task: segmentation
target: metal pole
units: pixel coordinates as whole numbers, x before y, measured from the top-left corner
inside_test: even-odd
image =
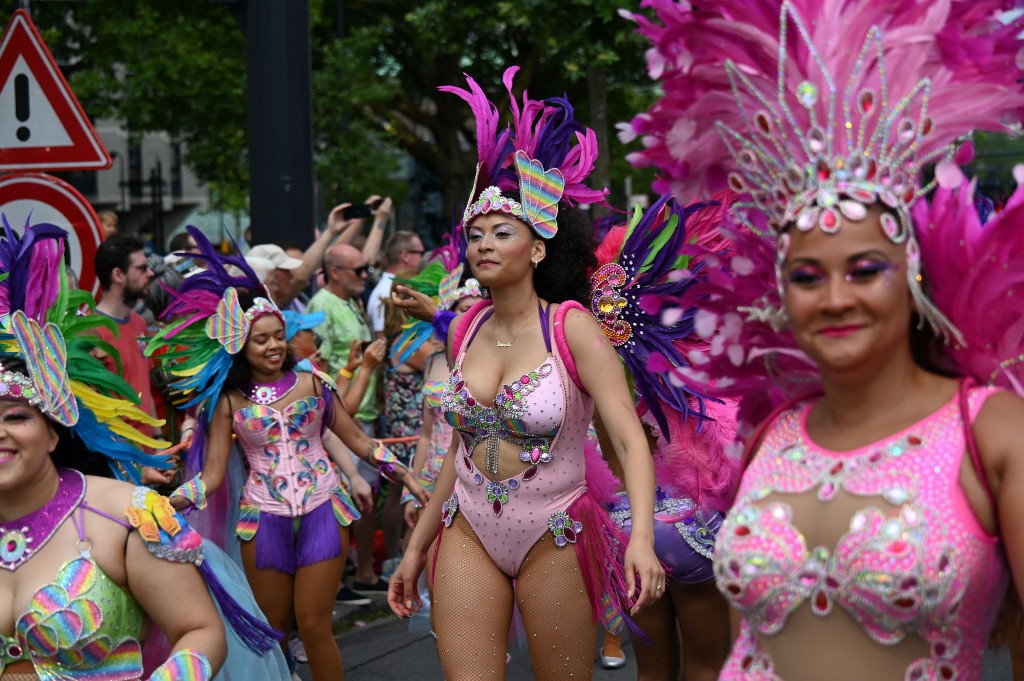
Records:
[[[243,0],[240,20],[246,37],[248,88],[248,140],[250,164],[250,207],[254,244],[280,241],[298,241],[303,248],[312,241],[315,199],[312,154],[312,92],[310,34],[310,14],[308,0]]]

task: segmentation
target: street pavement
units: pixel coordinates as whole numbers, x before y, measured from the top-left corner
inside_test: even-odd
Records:
[[[364,622],[363,626],[356,625],[338,636],[337,640],[342,656],[346,681],[444,681],[434,640],[429,633],[409,633],[409,621],[399,619],[393,615],[380,618],[381,609],[387,607],[383,598],[374,598],[374,605],[355,608],[336,605],[335,619],[352,623]],[[628,640],[623,642],[628,665],[618,670],[604,670],[596,662],[596,650],[594,681],[631,681],[636,678],[636,666]],[[512,650],[507,675],[507,681],[527,681],[533,679],[527,649]],[[303,664],[297,673],[304,681],[312,681],[308,665]]]
[[[343,621],[352,627],[339,635],[337,641],[342,654],[346,681],[444,681],[434,641],[428,632],[416,633],[409,631],[409,622],[385,613],[387,607],[384,597],[376,597],[370,606],[352,607],[335,604],[335,622]],[[987,653],[981,681],[1013,681],[1008,652],[1004,649]],[[631,681],[636,679],[637,670],[631,644],[625,639],[623,645],[627,660],[626,666],[618,670],[604,670],[595,662],[593,681]],[[528,653],[525,649],[512,650],[506,681],[529,681],[533,679]],[[312,681],[308,665],[303,664],[297,672],[303,681]]]

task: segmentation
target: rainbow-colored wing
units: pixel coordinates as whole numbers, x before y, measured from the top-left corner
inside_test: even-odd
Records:
[[[549,239],[557,233],[557,221],[558,203],[564,193],[565,179],[558,168],[546,171],[540,161],[530,159],[523,150],[515,152],[515,165],[520,181],[521,200],[525,216],[533,228],[542,238]]]
[[[438,290],[439,307],[442,309],[449,309],[454,301],[452,300],[458,288],[464,268],[463,264],[460,263],[454,270],[445,274],[439,285]]]
[[[64,338],[55,324],[47,323],[41,327],[36,320],[29,318],[24,312],[17,310],[10,316],[10,328],[19,345],[31,376],[46,401],[46,411],[62,424],[69,427],[75,425],[79,419],[78,403],[72,392],[66,367],[67,353]]]
[[[229,354],[234,355],[241,351],[245,344],[248,334],[250,324],[240,304],[236,288],[230,287],[225,292],[217,307],[216,313],[207,320],[206,329],[208,337],[221,343]]]

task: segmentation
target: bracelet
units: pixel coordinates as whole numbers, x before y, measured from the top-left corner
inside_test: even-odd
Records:
[[[213,677],[212,667],[206,656],[198,650],[187,648],[177,651],[167,659],[165,663],[158,667],[149,678],[150,681],[207,681]]]
[[[375,464],[382,475],[389,480],[397,484],[402,484],[401,478],[410,471],[399,459],[379,441],[374,440],[375,446],[370,453],[370,461]]]
[[[351,380],[355,374],[346,368],[339,369],[339,378],[343,378],[347,380]]]
[[[196,509],[201,510],[207,506],[206,483],[197,474],[197,476],[178,487],[170,496],[178,495],[187,499]]]

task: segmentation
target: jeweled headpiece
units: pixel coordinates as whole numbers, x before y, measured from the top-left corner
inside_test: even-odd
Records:
[[[876,201],[889,210],[881,219],[882,229],[894,243],[907,243],[907,280],[919,312],[941,336],[963,338],[922,289],[919,250],[910,208],[933,187],[921,179],[924,166],[953,156],[953,144],[972,129],[1006,130],[1002,117],[1024,105],[1024,93],[1017,84],[1020,18],[1005,26],[996,19],[1005,2],[955,2],[939,5],[825,1],[800,5],[810,15],[801,17],[792,3],[723,1],[688,10],[668,0],[651,0],[664,26],[638,15],[634,16],[656,47],[647,56],[652,73],[664,81],[665,96],[649,113],[636,117],[624,132],[643,135],[645,149],[630,156],[633,163],[659,165],[672,190],[684,197],[724,182],[741,194],[733,213],[750,229],[773,240],[785,228],[836,232],[845,220],[861,221]]]
[[[137,479],[137,469],[124,463],[164,467],[166,463],[163,458],[146,455],[138,447],[163,448],[170,443],[145,435],[124,419],[155,426],[164,423],[139,408],[138,392],[91,354],[97,349],[116,357],[116,351],[95,334],[97,327],[115,328],[115,323],[107,317],[92,313],[94,302],[88,291],[69,290],[62,256],[67,232],[50,224],[26,225],[22,236],[16,235],[3,215],[0,240],[0,317],[0,399],[20,400],[40,409],[47,417],[71,430],[72,435],[82,440],[88,449],[108,459],[115,474]],[[11,370],[10,357],[19,359],[26,367],[24,372]]]
[[[473,218],[492,212],[501,212],[525,221],[541,238],[550,239],[556,234],[558,206],[561,201],[584,204],[603,202],[606,190],[592,190],[582,183],[593,170],[597,154],[596,134],[575,119],[573,107],[566,99],[531,100],[524,91],[521,110],[512,92],[512,82],[518,67],[512,66],[505,71],[503,81],[511,101],[513,126],[499,131],[499,111],[474,80],[467,75],[469,91],[449,85],[438,89],[455,94],[470,104],[476,120],[478,155],[479,159],[473,185],[463,216],[463,227],[467,228]],[[510,197],[507,192],[519,192],[519,201]],[[578,144],[572,147],[573,136]]]
[[[441,306],[444,309],[450,309],[459,301],[468,297],[486,298],[485,292],[476,278],[468,278],[462,286],[457,288],[450,296],[442,297]]]
[[[222,344],[228,353],[234,355],[241,351],[247,341],[253,323],[262,316],[273,314],[279,317],[284,325],[284,318],[279,308],[268,298],[256,297],[250,307],[242,309],[237,290],[232,287],[227,289],[217,306],[216,313],[208,319],[206,325],[207,335]]]

